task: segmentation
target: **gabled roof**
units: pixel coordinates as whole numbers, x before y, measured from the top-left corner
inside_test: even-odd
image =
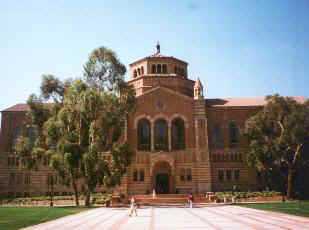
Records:
[[[267,102],[264,97],[257,97],[255,98],[222,98],[210,99],[206,99],[206,106],[219,107],[231,107],[235,106],[236,107],[240,107],[245,106],[243,107],[258,106],[262,106],[266,105]],[[292,98],[298,102],[301,103],[303,103],[308,99],[302,96],[294,96],[290,98]]]
[[[1,111],[2,112],[26,112],[30,111],[29,107],[28,105],[24,103],[25,104],[19,103],[21,104],[17,104]]]
[[[184,98],[188,99],[193,100],[193,97],[188,96],[172,89],[167,88],[167,87],[162,86],[159,86],[155,87],[138,96],[137,97],[137,98],[150,94],[155,91],[160,90],[160,89],[169,93],[171,93]]]

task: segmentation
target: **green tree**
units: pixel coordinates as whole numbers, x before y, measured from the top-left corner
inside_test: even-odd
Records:
[[[101,47],[93,51],[84,67],[85,81],[79,79],[63,82],[50,75],[43,76],[41,91],[41,97],[46,101],[53,99],[53,104],[44,104],[42,100],[34,96],[30,97],[28,102],[32,124],[38,127],[38,137],[35,145],[30,151],[31,156],[38,153],[46,155],[50,160],[50,165],[58,174],[66,184],[72,186],[75,196],[76,205],[80,205],[78,201],[79,186],[84,190],[86,206],[90,204],[90,195],[99,184],[108,187],[112,187],[120,183],[121,177],[125,172],[133,152],[123,140],[123,134],[125,122],[129,113],[134,111],[136,101],[134,91],[124,80],[125,68],[111,50]],[[25,146],[19,149],[20,154],[26,151]],[[106,160],[102,155],[109,155],[111,160]]]
[[[41,96],[46,100],[53,99],[54,102],[57,103],[62,101],[63,100],[65,87],[64,83],[54,76],[50,74],[46,75],[42,75],[42,82],[40,88],[41,92]]]
[[[248,156],[248,160],[250,164],[255,166],[258,170],[267,174],[280,174],[287,186],[287,197],[292,199],[293,185],[293,175],[294,171],[298,165],[301,154],[306,154],[303,150],[304,144],[308,141],[309,127],[309,104],[308,100],[304,103],[298,103],[293,98],[287,97],[282,97],[278,95],[268,96],[266,98],[267,103],[263,109],[246,121],[245,130],[246,135],[249,137],[250,145],[250,152]]]
[[[32,128],[36,130],[35,134],[35,141],[31,142],[33,141],[27,135],[19,137],[16,143],[15,150],[16,152],[25,164],[25,167],[29,170],[38,170],[43,159],[44,158],[49,158],[48,151],[48,146],[46,142],[46,137],[44,134],[44,126],[47,121],[52,114],[53,110],[57,106],[49,104],[44,104],[42,97],[38,97],[33,94],[29,96],[27,103],[31,111],[27,114],[28,120],[28,128]],[[48,90],[48,86],[45,75],[43,77],[42,84],[41,91],[41,95],[45,94],[46,99],[51,98],[47,96],[47,91],[51,94],[56,98],[62,97],[61,95],[57,95],[56,91],[61,92],[61,90],[55,88],[55,84],[52,88]],[[50,194],[50,205],[53,206],[53,193],[52,191]],[[55,82],[61,82],[54,77],[49,75],[49,79],[55,78]],[[48,184],[53,192],[53,190],[54,183]]]

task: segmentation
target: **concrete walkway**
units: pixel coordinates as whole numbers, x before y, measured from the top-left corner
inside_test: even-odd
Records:
[[[278,213],[269,212],[229,205],[208,205],[210,206],[196,207],[191,209],[187,208],[165,206],[157,207],[144,207],[138,208],[138,217],[128,217],[128,208],[99,208],[73,215],[65,217],[52,221],[26,228],[28,230],[53,230],[69,230],[76,229],[85,230],[89,229],[112,230],[178,230],[182,230],[186,229],[190,230],[201,229],[213,230],[226,229],[247,230],[256,229],[260,230],[269,229],[295,229],[300,230],[305,229],[309,229],[309,218],[301,217]]]

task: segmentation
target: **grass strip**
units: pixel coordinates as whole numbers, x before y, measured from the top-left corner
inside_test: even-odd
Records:
[[[290,201],[292,202],[278,203],[264,203],[258,204],[260,203],[252,204],[238,204],[243,207],[258,209],[261,210],[277,212],[295,215],[298,216],[309,217],[309,201]]]
[[[18,229],[48,221],[56,219],[65,216],[78,213],[84,211],[89,210],[89,208],[81,207],[0,207],[0,229],[11,230]]]

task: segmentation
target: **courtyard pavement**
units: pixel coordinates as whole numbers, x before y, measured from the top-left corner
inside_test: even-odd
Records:
[[[138,217],[128,217],[128,208],[98,208],[44,223],[34,226],[26,228],[28,230],[70,230],[75,229],[86,230],[90,229],[111,230],[176,230],[189,230],[202,229],[213,230],[226,229],[247,230],[256,229],[260,230],[269,229],[273,230],[278,229],[295,229],[300,230],[305,229],[309,229],[309,218],[304,217],[300,217],[284,214],[264,211],[228,205],[209,205],[207,206],[190,208],[165,206],[145,207],[138,208]]]

